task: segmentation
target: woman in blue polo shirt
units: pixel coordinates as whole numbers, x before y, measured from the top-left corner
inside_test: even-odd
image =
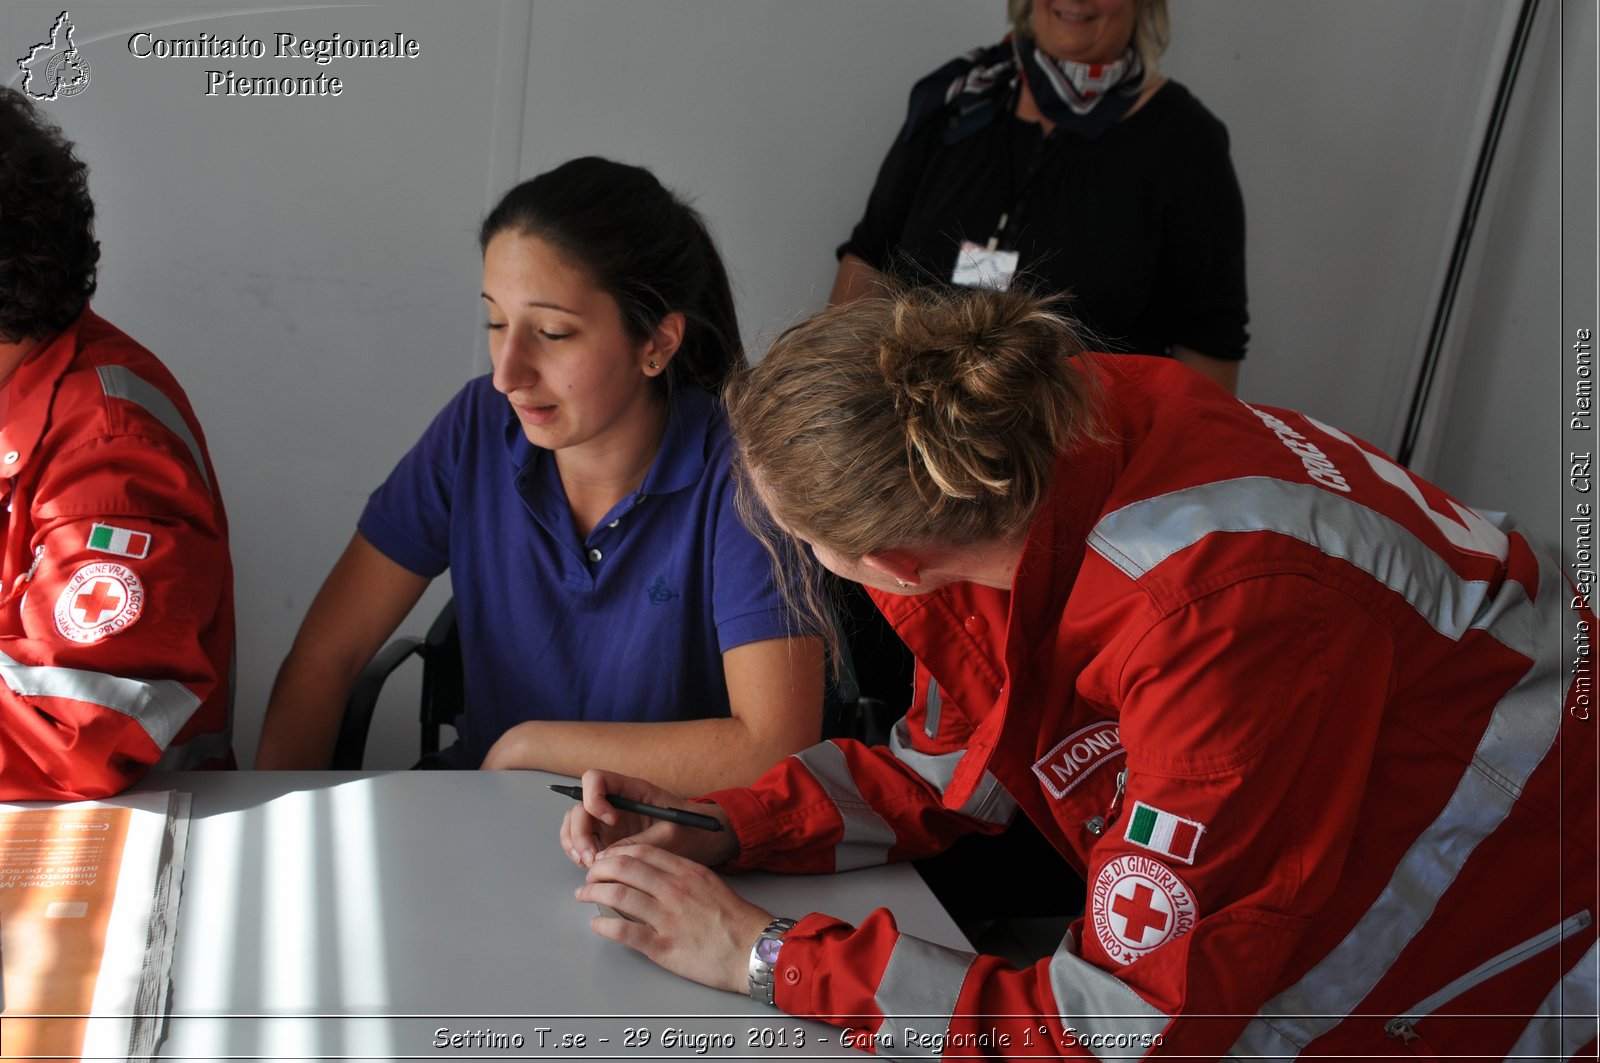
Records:
[[[724,268],[700,217],[644,170],[594,157],[569,162],[510,190],[482,224],[483,294],[493,372],[466,385],[370,499],[353,540],[320,590],[277,677],[256,762],[259,768],[326,767],[353,679],[415,604],[433,576],[451,570],[467,680],[467,705],[456,744],[440,754],[446,767],[539,768],[576,775],[593,766],[640,774],[664,785],[702,789],[751,781],[776,760],[817,740],[824,670],[819,639],[798,637],[766,555],[735,514],[730,440],[715,393],[740,354],[736,315]]]

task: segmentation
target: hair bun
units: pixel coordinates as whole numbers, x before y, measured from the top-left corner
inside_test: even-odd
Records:
[[[1083,349],[1078,327],[1054,301],[1021,291],[892,288],[879,295],[837,305],[784,331],[761,360],[740,375],[728,398],[730,428],[777,526],[845,558],[859,558],[875,551],[921,544],[958,546],[1020,535],[1043,504],[1061,455],[1100,437],[1097,374],[1082,372],[1071,356]]]
[[[969,501],[987,494],[1004,495],[1014,488],[1016,440],[1041,428],[1039,422],[1052,420],[1051,384],[1065,378],[1064,358],[1083,348],[1074,325],[1049,304],[1025,293],[977,292],[954,295],[934,289],[912,289],[893,296],[892,325],[878,344],[878,364],[896,413],[904,427],[913,480],[931,504],[937,504],[936,494]]]

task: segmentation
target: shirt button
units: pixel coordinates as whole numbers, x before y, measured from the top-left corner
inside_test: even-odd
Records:
[[[610,522],[607,525],[608,528],[617,528],[620,524],[620,519],[615,519]]]
[[[797,985],[801,979],[801,975],[799,969],[793,965],[788,965],[783,970],[782,975],[785,983],[791,986]]]
[[[598,562],[602,560],[603,554],[599,549],[589,549],[587,556],[590,562]]]
[[[3,457],[4,464],[9,465],[14,464],[20,459],[20,452],[13,450],[5,453]]]
[[[965,630],[970,634],[974,636],[979,636],[986,632],[988,625],[987,619],[980,615],[970,615],[965,619],[964,624]]]

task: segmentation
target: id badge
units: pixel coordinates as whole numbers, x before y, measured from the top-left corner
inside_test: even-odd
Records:
[[[1019,251],[991,249],[970,241],[964,241],[959,250],[951,281],[957,285],[1006,291],[1017,271],[1019,262]]]

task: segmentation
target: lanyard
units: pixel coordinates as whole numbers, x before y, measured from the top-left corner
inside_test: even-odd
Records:
[[[1020,184],[1016,184],[1016,148],[1017,130],[1007,124],[1006,129],[1007,185],[1011,207],[1001,212],[993,233],[987,243],[987,250],[996,250],[1004,243],[1012,223],[1023,216],[1023,205],[1049,154],[1049,148],[1056,131],[1041,134]],[[1006,111],[1016,122],[1016,108],[1020,95],[1015,91]]]

